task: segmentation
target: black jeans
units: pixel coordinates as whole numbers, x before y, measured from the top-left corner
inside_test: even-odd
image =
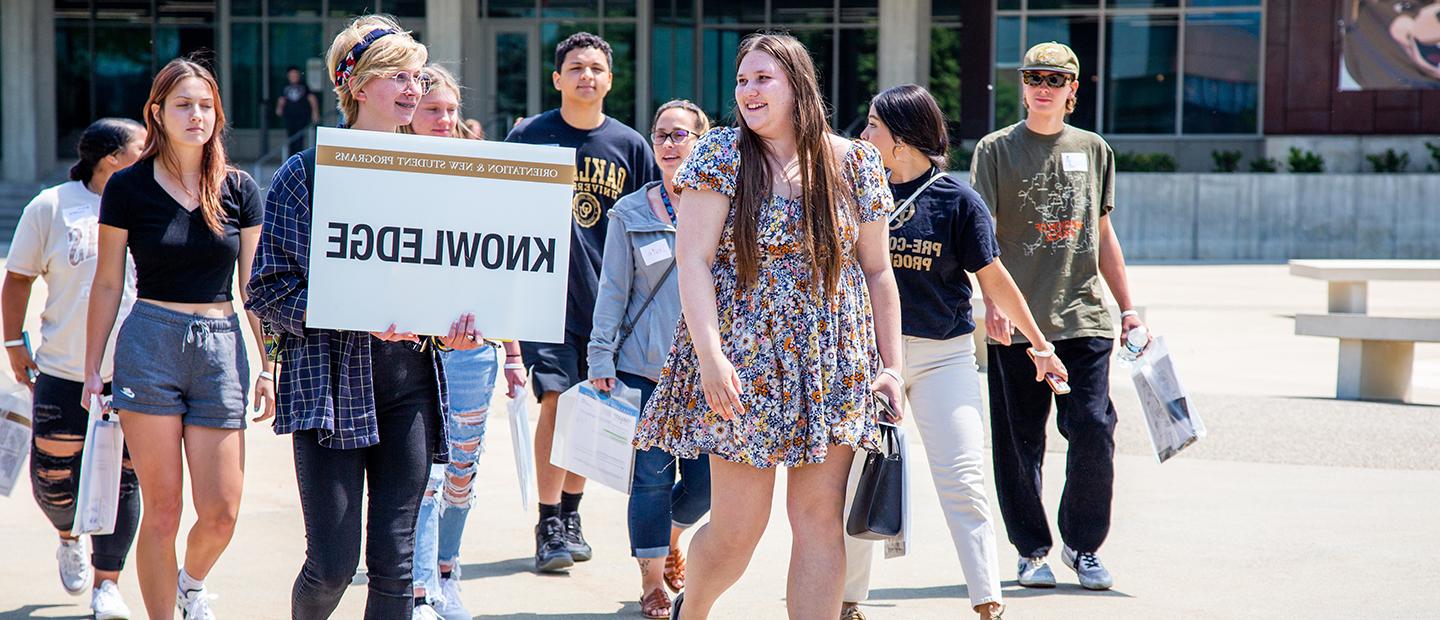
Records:
[[[387,404],[377,391],[378,445],[349,451],[320,447],[316,430],[300,431],[293,434],[294,458],[307,539],[306,562],[292,589],[292,618],[299,620],[330,618],[352,578],[361,556],[361,501],[368,481],[368,515],[365,550],[369,584],[364,618],[371,620],[409,619],[413,610],[412,573],[416,522],[440,428],[438,389],[424,399]]]
[[[1070,394],[1054,395],[1045,382],[1036,382],[1034,366],[1026,353],[1029,344],[988,345],[989,367],[988,374],[997,496],[1009,539],[1023,558],[1045,555],[1053,545],[1041,493],[1046,434],[1052,396],[1056,405],[1058,430],[1068,440],[1066,476],[1058,517],[1063,542],[1079,552],[1095,552],[1104,542],[1110,525],[1114,475],[1113,457],[1116,413],[1109,396],[1109,357],[1115,344],[1110,338],[1086,337],[1053,342],[1057,354],[1069,372]]]
[[[68,531],[73,527],[83,446],[87,431],[88,411],[79,405],[84,384],[41,373],[37,379],[33,394],[33,428],[30,465],[32,487],[35,500],[57,531]],[[134,541],[141,512],[140,496],[136,475],[130,465],[127,449],[121,472],[119,503],[115,529],[112,534],[92,537],[92,565],[100,571],[121,571]],[[104,393],[109,394],[111,388],[107,383]],[[61,447],[48,442],[61,442]],[[47,440],[43,447],[39,440]]]

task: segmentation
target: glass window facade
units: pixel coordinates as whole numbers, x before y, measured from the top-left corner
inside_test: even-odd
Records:
[[[672,98],[692,98],[719,123],[733,120],[735,52],[741,40],[751,33],[767,29],[788,31],[805,44],[816,64],[821,90],[831,107],[831,123],[836,131],[855,136],[862,130],[869,99],[877,90],[878,56],[878,2],[874,0],[701,0],[697,1],[652,0],[651,75],[650,99],[654,107]]]
[[[1263,15],[1259,0],[997,0],[993,40],[995,60],[992,101],[995,127],[1017,122],[1023,115],[1016,69],[1026,48],[1037,43],[1054,40],[1069,44],[1076,52],[1081,66],[1079,100],[1069,122],[1079,127],[1111,134],[1144,135],[1257,135],[1260,131],[1259,111],[1262,97]]]

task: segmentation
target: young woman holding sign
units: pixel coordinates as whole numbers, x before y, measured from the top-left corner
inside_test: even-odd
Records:
[[[974,190],[944,172],[949,145],[944,117],[933,97],[920,86],[906,85],[885,90],[872,100],[863,139],[876,145],[889,172],[890,190],[900,204],[890,218],[892,261],[901,299],[905,391],[929,458],[931,471],[959,558],[972,607],[984,620],[998,617],[1003,611],[994,525],[985,489],[982,402],[970,304],[972,289],[967,272],[974,274],[985,294],[1010,315],[1039,351],[1051,348],[1028,311],[1024,298],[1001,263],[988,210]],[[844,598],[847,611],[867,596],[874,543],[847,537],[847,577]],[[1055,356],[1035,357],[1037,382],[1050,372],[1064,378],[1068,373]]]
[[[137,539],[137,569],[148,618],[170,619],[177,605],[185,619],[213,618],[203,581],[229,543],[234,530],[243,487],[245,410],[249,368],[231,293],[237,265],[241,281],[248,279],[261,221],[260,191],[250,175],[229,166],[223,144],[224,112],[217,83],[205,66],[178,58],[158,72],[143,111],[147,128],[146,145],[138,163],[112,176],[102,196],[97,263],[89,300],[82,407],[103,392],[102,360],[125,292],[128,250],[134,261],[138,299],[119,330],[114,350],[113,406],[118,412],[141,489],[143,515]],[[187,461],[197,522],[189,531],[183,567],[177,566],[175,545],[183,504],[183,477]],[[273,410],[272,374],[267,360],[254,386],[265,417]],[[252,329],[261,350],[259,323],[251,316]]]
[[[265,224],[249,304],[277,337],[281,372],[276,433],[293,433],[294,457],[307,538],[306,561],[292,591],[292,618],[329,618],[349,584],[359,560],[361,540],[361,511],[354,507],[368,496],[366,547],[369,582],[365,618],[392,620],[412,615],[412,565],[417,517],[431,463],[446,463],[443,419],[446,401],[444,373],[435,342],[462,351],[484,346],[470,314],[461,316],[444,339],[422,339],[393,325],[378,333],[305,328],[312,182],[306,168],[313,170],[314,148],[290,158],[274,177],[265,210]],[[336,36],[327,54],[329,71],[345,122],[351,129],[392,133],[409,124],[429,81],[422,75],[427,50],[387,17],[360,16]]]
[[[813,62],[804,46],[788,35],[758,34],[747,37],[738,49],[735,100],[740,126],[712,131],[702,137],[673,180],[684,207],[676,247],[684,316],[659,382],[637,429],[636,448],[659,447],[683,459],[709,453],[714,502],[711,520],[696,533],[690,545],[688,588],[674,603],[682,619],[706,618],[718,597],[741,577],[769,520],[776,467],[789,467],[787,510],[794,534],[786,599],[791,618],[839,617],[844,554],[842,511],[847,477],[856,448],[878,449],[877,406],[872,390],[899,404],[901,396],[899,303],[891,270],[885,218],[893,205],[875,146],[838,137],[829,128]]]
[[[32,487],[37,504],[59,533],[60,546],[56,553],[62,587],[71,594],[80,595],[93,580],[91,607],[97,620],[129,619],[130,613],[116,585],[138,528],[141,509],[135,473],[127,461],[123,463],[115,530],[109,535],[73,536],[82,451],[88,429],[88,409],[80,406],[85,348],[85,314],[96,267],[99,206],[104,189],[112,175],[136,162],[144,149],[146,128],[129,119],[105,118],[92,123],[81,136],[77,149],[80,160],[71,168],[69,182],[44,190],[23,209],[5,265],[7,271],[0,303],[4,310],[5,345],[16,381],[32,388],[34,420],[30,464]],[[48,290],[41,319],[42,339],[33,359],[23,327],[35,279],[42,278]],[[118,312],[128,314],[135,298],[133,278],[127,277]],[[110,378],[113,366],[108,358],[101,364],[102,379]]]
[[[477,461],[483,449],[490,403],[498,367],[495,348],[487,346],[471,350],[446,352],[441,355],[447,381],[448,407],[446,418],[449,465],[433,465],[417,523],[413,577],[416,602],[415,620],[429,620],[438,616],[447,620],[468,620],[472,617],[460,598],[459,546],[472,503]],[[460,120],[461,96],[460,85],[450,72],[439,65],[430,65],[423,70],[430,83],[429,92],[422,97],[411,123],[403,131],[420,135],[477,139],[483,139],[483,133],[475,133]],[[522,395],[526,381],[517,341],[506,341],[503,346],[507,360],[504,373],[510,396]]]
[[[651,398],[681,312],[678,280],[673,276],[675,235],[679,212],[674,203],[674,176],[700,136],[709,129],[709,119],[699,107],[688,101],[674,100],[660,106],[652,124],[652,142],[663,181],[653,181],[617,201],[610,213],[603,264],[588,351],[589,381],[604,392],[613,389],[617,380],[641,392],[641,407]],[[679,547],[679,536],[710,509],[709,463],[701,457],[677,459],[658,447],[636,451],[628,510],[632,554],[639,564],[642,581],[641,613],[648,618],[669,618],[671,605],[665,586],[678,593],[685,585],[685,558]]]

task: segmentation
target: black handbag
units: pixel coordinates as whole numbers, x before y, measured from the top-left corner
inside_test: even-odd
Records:
[[[903,521],[904,475],[904,465],[899,449],[895,427],[883,421],[880,425],[881,433],[881,450],[867,453],[847,520],[846,531],[850,536],[866,540],[883,540],[901,534]],[[882,396],[881,404],[888,408]]]

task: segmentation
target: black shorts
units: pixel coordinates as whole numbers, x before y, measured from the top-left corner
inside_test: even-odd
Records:
[[[530,383],[537,398],[542,398],[546,392],[562,393],[586,379],[588,372],[586,345],[571,342],[568,338],[566,343],[548,343],[520,342],[524,362],[530,373]]]

